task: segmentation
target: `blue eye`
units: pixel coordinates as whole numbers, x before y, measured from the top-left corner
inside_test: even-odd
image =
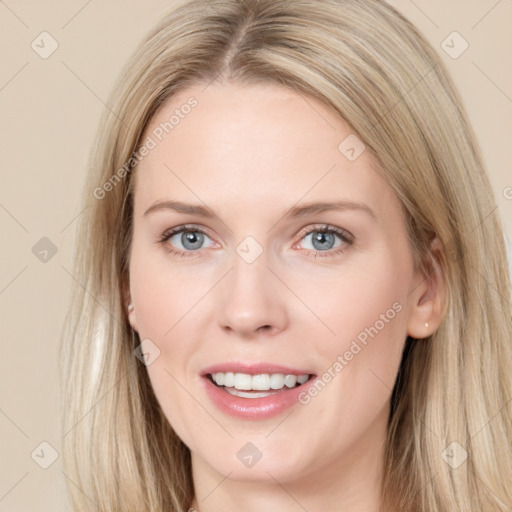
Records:
[[[312,251],[317,256],[333,256],[346,250],[353,242],[353,238],[351,234],[342,229],[327,225],[323,225],[307,230],[301,240],[302,241],[310,239],[310,247],[305,247],[305,251]]]
[[[159,241],[164,244],[165,244],[168,251],[177,255],[188,256],[187,252],[195,252],[199,249],[201,249],[206,238],[212,242],[211,246],[216,244],[212,241],[205,232],[198,228],[194,227],[180,227],[165,233]],[[169,246],[177,247],[177,249],[174,249]]]
[[[185,231],[173,236],[171,239],[179,235],[179,240],[183,247],[188,250],[192,250],[199,249],[204,241],[205,235],[197,231]]]
[[[181,257],[192,257],[197,256],[201,253],[200,249],[218,246],[202,229],[194,226],[182,226],[170,230],[166,232],[159,238],[158,242],[162,243],[170,254]],[[302,248],[308,253],[313,253],[315,257],[333,256],[346,250],[353,242],[353,236],[345,230],[327,225],[321,225],[305,231],[300,239],[301,242],[310,239],[309,247]],[[299,248],[297,243],[293,248]],[[209,245],[204,245],[209,241]]]
[[[339,236],[335,233],[326,231],[313,231],[306,235],[303,240],[307,238],[307,237],[311,237],[312,249],[321,251],[325,250],[329,250],[333,248],[337,237],[339,240]],[[338,242],[338,246],[340,245]]]

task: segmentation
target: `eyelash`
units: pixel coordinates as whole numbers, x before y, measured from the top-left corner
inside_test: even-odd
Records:
[[[331,257],[343,253],[347,248],[353,244],[353,236],[345,230],[324,224],[324,225],[315,226],[301,233],[301,237],[299,241],[301,241],[307,236],[313,233],[324,233],[337,235],[341,239],[342,243],[339,247],[325,251],[317,251],[310,249],[306,249],[307,252],[313,252],[315,257]],[[181,226],[167,231],[160,237],[157,242],[163,245],[170,254],[176,257],[195,257],[199,250],[191,251],[193,250],[185,251],[171,248],[167,241],[173,236],[177,234],[186,232],[193,233],[200,233],[210,238],[207,232],[196,226]]]

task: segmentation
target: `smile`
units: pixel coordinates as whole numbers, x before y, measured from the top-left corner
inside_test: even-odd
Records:
[[[277,373],[252,375],[245,373],[223,372],[218,372],[208,375],[214,384],[234,396],[253,399],[267,396],[277,393],[285,388],[289,389],[294,388],[303,384],[312,376],[308,374],[298,375]]]
[[[282,413],[286,410],[299,404],[298,395],[309,387],[316,380],[316,375],[305,369],[297,369],[268,363],[248,364],[233,362],[214,365],[201,371],[202,382],[207,396],[215,407],[224,414],[246,420],[262,420],[269,419]]]

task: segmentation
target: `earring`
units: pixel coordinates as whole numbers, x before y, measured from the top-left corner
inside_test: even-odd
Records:
[[[428,322],[426,322],[425,325],[426,328],[430,327],[429,326]]]
[[[129,303],[131,304],[128,304],[128,311],[130,312],[134,310],[134,308],[133,304]]]

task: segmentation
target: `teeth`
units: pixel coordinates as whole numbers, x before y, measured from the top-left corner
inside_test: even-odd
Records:
[[[284,379],[285,385],[290,388],[295,387],[295,385],[297,381],[297,376],[293,375],[286,375]]]
[[[230,372],[228,372],[224,374],[224,380],[223,385],[227,387],[233,387],[234,385],[235,380],[234,379],[234,373]],[[214,375],[220,375],[218,373]],[[222,375],[222,373],[220,374],[221,375]]]
[[[262,374],[260,375],[254,375],[251,380],[251,386],[253,390],[269,390],[270,386],[270,376],[267,374]]]
[[[273,374],[263,374],[253,375],[241,373],[225,372],[218,372],[211,375],[212,379],[217,385],[235,389],[241,391],[252,391],[250,390],[260,391],[279,390],[285,387],[291,388],[304,383],[309,379],[309,374],[304,374],[299,376],[295,375]],[[237,394],[237,396],[243,396],[246,394]],[[250,395],[255,397],[255,394]]]
[[[304,383],[308,380],[309,376],[310,375],[302,375],[298,377],[297,380],[300,383],[298,384],[302,384]]]
[[[276,392],[271,392],[259,391],[257,392],[253,391],[247,392],[249,391],[241,391],[234,388],[225,388],[225,389],[228,393],[232,395],[237,396],[244,398],[252,398],[250,399],[265,397],[275,393]]]

